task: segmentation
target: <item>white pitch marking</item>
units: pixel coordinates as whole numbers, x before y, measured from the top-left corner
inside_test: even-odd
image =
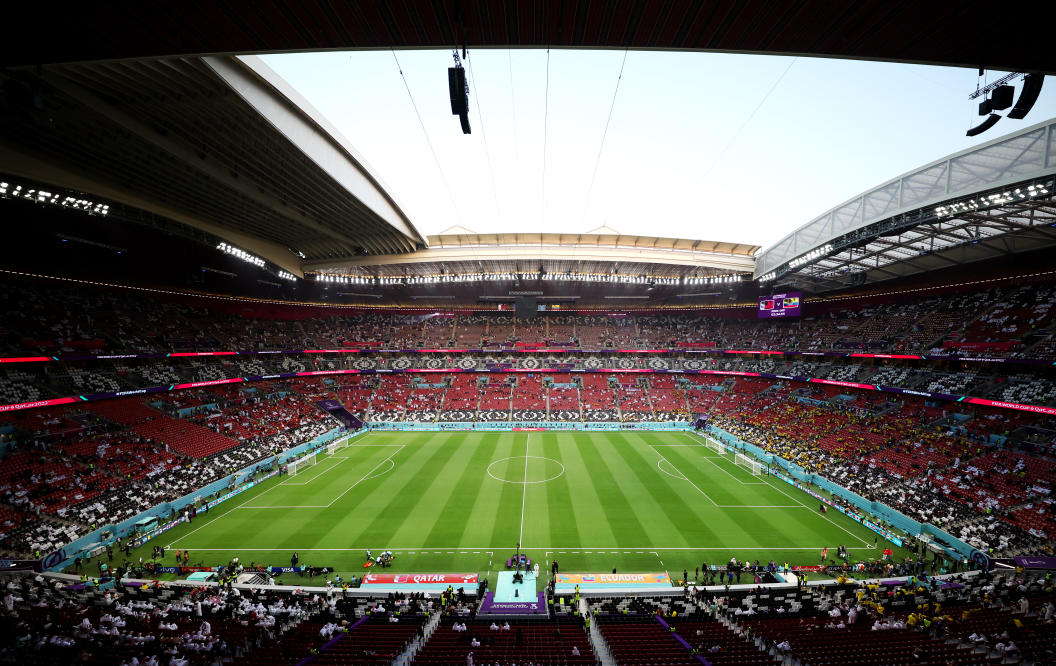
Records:
[[[717,505],[721,508],[798,508],[811,508],[800,504],[794,505]]]
[[[261,506],[240,506],[235,508],[242,509],[292,509],[315,508],[327,508],[329,505],[265,505]]]
[[[663,473],[676,479],[688,481],[689,479],[686,477],[679,471],[679,476],[674,475],[667,471],[663,468],[662,463],[667,462],[663,457],[657,461],[657,466],[659,470]]]
[[[351,486],[335,498],[327,505],[327,509],[335,503],[360,483],[368,479],[376,469],[386,462],[391,461],[391,458],[404,449],[406,445],[399,445],[394,452],[385,459],[379,463]]]
[[[223,512],[215,515],[214,519],[187,533],[181,536],[180,539],[186,538],[214,522],[221,517],[234,510],[242,508],[255,508],[253,507],[245,507],[246,503],[254,499],[257,499],[279,487],[287,484],[288,478],[287,481],[277,481],[274,485],[267,489],[244,500],[241,504],[234,506]],[[358,445],[362,440],[367,438],[371,433],[369,432],[359,437],[352,446]],[[166,548],[172,548],[175,542],[171,542]],[[325,508],[323,507],[310,507],[313,508]]]
[[[834,522],[828,515],[822,516],[829,522],[860,542],[866,547],[871,547],[866,541],[841,525]],[[805,504],[797,498],[789,494],[779,487],[770,482],[771,487],[774,487],[777,491],[806,508],[810,509],[813,508]],[[784,483],[783,481],[779,481],[780,483]]]
[[[523,541],[523,527],[527,488],[528,456],[528,448],[530,444],[530,439],[531,435],[529,434],[526,440],[526,448],[525,459],[524,476],[522,490],[522,504],[520,520],[520,528],[518,542],[519,546]]]
[[[725,469],[717,463],[713,462],[712,458],[717,458],[725,460],[725,458],[718,456],[702,456],[702,458],[743,485],[769,485],[762,481],[752,482],[747,482],[742,480],[737,476]],[[697,448],[701,445],[690,445],[686,444],[676,445],[656,445],[650,444],[650,447],[655,448],[662,446],[667,446],[691,448]],[[680,474],[682,474],[680,470],[678,470]]]
[[[671,467],[673,469],[683,476],[683,478],[714,505],[719,506],[713,499],[698,486],[690,480],[674,465],[662,455],[659,451],[654,448],[654,452],[658,454],[662,460],[668,463]]]
[[[751,546],[739,547],[681,547],[659,548],[658,551],[721,551],[764,550],[770,551],[777,550],[811,550],[820,551],[823,546],[806,547]],[[292,550],[287,548],[244,548],[236,546],[222,548],[190,548],[199,551],[215,552],[226,551],[269,552]],[[350,548],[299,548],[298,551],[345,552],[361,551],[366,548],[360,547],[352,547]],[[591,554],[593,551],[584,551],[577,548],[565,551],[545,551],[546,553],[571,554],[578,553]],[[411,551],[404,548],[390,548],[391,552],[398,553],[413,554],[417,551]],[[464,550],[451,551],[456,554],[470,554],[474,551]],[[872,546],[857,548],[854,550],[880,550]],[[657,551],[635,551],[640,554],[657,554]],[[540,548],[523,548],[521,550],[544,551],[544,547]],[[436,554],[444,554],[444,551],[432,551]],[[484,551],[485,554],[493,555],[493,551]],[[429,554],[430,551],[422,550],[421,554]]]
[[[221,513],[215,514],[215,517],[210,521],[181,536],[180,539],[183,539],[212,524],[218,519],[236,509],[242,508],[246,503],[254,499],[258,499],[262,496],[283,485],[283,482],[277,482],[276,484],[260,493],[247,498],[240,504],[232,507]],[[172,548],[175,542],[171,542],[166,548]]]
[[[341,456],[332,456],[315,466],[317,468],[330,461],[341,457],[342,460],[332,465],[305,481],[301,482],[286,481],[283,485],[294,486],[303,486],[308,484],[324,475],[324,474],[337,468],[345,460],[351,459],[351,457]],[[297,478],[301,478],[299,474]]]

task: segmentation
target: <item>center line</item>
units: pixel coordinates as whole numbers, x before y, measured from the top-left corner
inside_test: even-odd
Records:
[[[521,544],[523,539],[523,525],[527,484],[528,458],[528,446],[530,443],[530,435],[528,433],[526,443],[525,465],[524,474],[524,480],[522,484],[522,505],[520,523],[520,529],[518,543]]]

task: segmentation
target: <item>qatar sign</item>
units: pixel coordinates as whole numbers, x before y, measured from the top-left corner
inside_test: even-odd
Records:
[[[479,579],[477,573],[433,574],[372,574],[364,575],[361,585],[435,585],[439,584],[462,585],[476,585]]]

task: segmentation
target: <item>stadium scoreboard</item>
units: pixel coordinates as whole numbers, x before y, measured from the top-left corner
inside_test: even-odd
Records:
[[[759,319],[790,317],[798,317],[801,313],[802,292],[789,292],[770,295],[760,297],[757,313]]]

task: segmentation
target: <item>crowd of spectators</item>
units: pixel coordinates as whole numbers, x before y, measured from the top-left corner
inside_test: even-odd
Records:
[[[575,345],[587,348],[649,348],[700,345],[734,349],[823,351],[830,350],[862,350],[980,356],[1053,358],[1053,285],[1044,282],[944,294],[863,297],[855,301],[819,301],[810,303],[805,318],[755,321],[752,310],[732,309],[720,315],[695,313],[622,315],[549,315],[524,323],[505,313],[441,316],[369,312],[350,314],[319,308],[302,308],[195,301],[192,297],[164,301],[130,293],[67,287],[56,288],[15,280],[0,291],[0,311],[6,315],[0,334],[0,349],[11,354],[121,354],[150,352],[277,350],[430,346]]]
[[[39,575],[10,574],[1,579],[3,604],[0,608],[0,631],[9,638],[0,647],[0,659],[5,663],[62,664],[73,663],[132,666],[180,666],[231,663],[294,663],[318,653],[324,645],[352,630],[353,623],[365,617],[368,621],[356,636],[360,648],[369,648],[377,638],[369,620],[402,617],[407,626],[405,642],[416,635],[415,614],[426,610],[416,601],[369,598],[350,599],[335,593],[305,593],[298,589],[281,590],[212,585],[204,587],[172,586],[110,578],[93,585],[72,585],[65,580]],[[361,649],[354,656],[364,658]]]
[[[980,414],[983,432],[972,432],[972,418],[959,432],[930,422],[918,423],[914,407],[884,408],[880,414],[867,411],[852,412],[801,403],[797,396],[759,387],[759,381],[738,380],[716,405],[710,417],[713,424],[776,455],[806,471],[833,482],[870,501],[881,502],[920,523],[928,523],[948,531],[983,551],[1008,555],[1051,550],[1056,537],[1050,494],[1056,481],[1056,463],[1048,457],[1055,433],[1049,432],[1049,446],[1039,449],[1032,440],[1001,447],[987,445],[985,414]],[[1021,444],[1034,453],[1014,448]]]

